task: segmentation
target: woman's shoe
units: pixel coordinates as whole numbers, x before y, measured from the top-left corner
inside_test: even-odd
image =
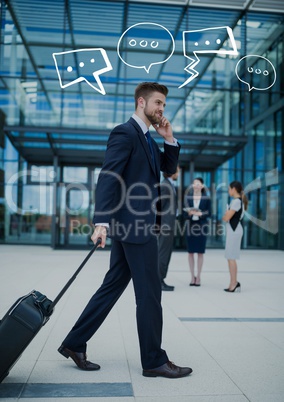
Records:
[[[189,286],[196,286],[196,277],[194,277],[194,281],[189,284]]]
[[[224,289],[224,291],[229,292],[236,292],[234,291],[240,292],[241,290],[241,285],[238,281],[237,284],[234,289],[230,290],[229,288]]]
[[[195,286],[199,287],[200,285],[201,287],[201,282],[199,282],[201,281],[197,282],[197,278],[195,278]]]

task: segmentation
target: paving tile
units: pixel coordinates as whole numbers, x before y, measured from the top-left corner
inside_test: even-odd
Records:
[[[0,397],[27,399],[28,398],[72,398],[76,397],[80,398],[91,397],[95,398],[100,397],[114,397],[119,398],[133,396],[133,392],[131,383],[84,383],[86,384],[78,383],[38,383],[16,384],[10,384],[1,384],[0,389]]]

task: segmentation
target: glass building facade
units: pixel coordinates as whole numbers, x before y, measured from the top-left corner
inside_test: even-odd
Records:
[[[232,180],[242,181],[249,200],[249,208],[244,219],[243,248],[284,249],[284,186],[283,163],[284,95],[284,6],[282,1],[274,1],[273,5],[263,1],[195,1],[188,0],[164,1],[27,0],[1,0],[0,101],[0,243],[17,244],[43,244],[55,247],[80,247],[89,245],[97,179],[102,163],[109,133],[114,126],[127,120],[134,111],[133,93],[137,84],[143,81],[157,81],[168,86],[169,92],[165,114],[172,123],[176,137],[181,144],[180,173],[178,184],[179,208],[179,228],[182,228],[183,195],[197,175],[203,177],[212,201],[212,214],[208,231],[208,247],[224,247],[224,230],[221,218],[228,202],[228,185]],[[185,246],[182,230],[178,230],[174,246],[183,250]],[[162,142],[153,134],[158,143],[162,146]]]

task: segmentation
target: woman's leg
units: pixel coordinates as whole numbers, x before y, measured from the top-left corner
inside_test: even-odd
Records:
[[[237,279],[237,265],[236,260],[231,260],[233,259],[229,260],[228,259],[228,263],[230,275],[230,282],[229,289],[231,290],[235,288],[238,282]]]
[[[201,275],[202,267],[203,267],[204,255],[203,253],[198,253],[197,262],[197,269],[196,284],[200,284]]]
[[[189,264],[191,275],[191,284],[194,284],[195,283],[194,266],[194,254],[192,253],[188,253],[188,258]]]

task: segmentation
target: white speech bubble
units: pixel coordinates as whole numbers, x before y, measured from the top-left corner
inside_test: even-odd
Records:
[[[199,72],[195,69],[196,65],[201,61],[197,55],[198,54],[213,54],[234,55],[238,55],[236,43],[233,33],[232,29],[228,26],[224,26],[220,27],[217,27],[201,29],[197,30],[183,31],[183,50],[184,56],[190,60],[190,64],[185,67],[184,70],[192,75],[178,88],[182,88],[198,76]],[[219,49],[219,45],[223,42],[220,38],[223,38],[224,34],[227,35],[230,42],[231,48],[230,50],[224,49]],[[186,46],[188,37],[192,43],[192,48],[188,51]],[[206,40],[193,40],[194,38],[199,36],[202,37],[202,35],[206,35]],[[193,57],[189,56],[189,54],[193,53]]]
[[[74,84],[79,82],[84,81],[94,89],[100,93],[104,95],[106,94],[105,90],[99,76],[104,73],[109,71],[113,69],[113,68],[108,58],[106,51],[102,48],[94,48],[90,49],[82,49],[70,51],[55,53],[52,54],[55,64],[61,88],[66,88]],[[94,86],[88,79],[84,77],[82,70],[81,74],[78,78],[71,80],[67,84],[63,84],[56,57],[60,56],[64,57],[65,55],[69,55],[73,53],[78,53],[80,52],[84,52],[84,56],[88,55],[89,62],[93,69],[95,69],[95,65],[96,59],[98,55],[102,57],[105,63],[105,67],[99,69],[93,72],[92,74],[98,85],[98,87]],[[67,72],[72,74],[73,67],[68,65]],[[81,62],[80,60],[79,67],[83,69],[85,64],[82,60]],[[79,72],[76,73],[79,75]]]
[[[147,22],[138,23],[133,25],[126,30],[122,35],[119,40],[117,46],[117,53],[122,62],[130,67],[139,69],[143,68],[148,73],[153,65],[156,65],[164,63],[171,57],[174,52],[175,48],[175,44],[174,39],[172,35],[169,30],[160,24]],[[126,49],[120,49],[122,40],[129,34],[132,29],[133,33],[133,37],[129,40],[128,45],[133,48],[137,45],[145,50],[150,49],[154,50],[159,47],[159,42],[154,39],[148,42],[146,39],[138,40],[135,39],[135,27],[146,26],[150,26],[148,25],[160,28],[166,32],[170,39],[172,43],[172,50],[169,56],[162,60],[157,61],[149,63],[147,68],[145,64],[140,66],[126,62],[120,53]],[[162,54],[158,53],[153,53],[157,59]],[[153,29],[153,36],[157,32]]]
[[[254,90],[252,89],[259,90],[264,90],[268,89],[273,86],[276,80],[276,71],[272,63],[266,58],[262,56],[256,55],[246,55],[239,60],[235,68],[235,72],[238,79],[245,84],[248,85],[249,91]],[[273,76],[273,81],[270,85],[263,87],[265,88],[260,88],[253,85],[250,85],[250,82],[247,82],[248,80],[241,79],[239,75],[239,70],[242,68],[242,71],[245,74],[252,74],[252,76],[247,78],[253,78],[253,73],[254,75],[255,73],[258,78],[262,76],[262,75],[268,79],[270,78],[271,74],[268,68],[261,69],[259,68],[255,68],[255,69],[251,66],[253,65],[259,61],[259,59],[264,60],[267,62],[269,67],[272,68]],[[241,64],[244,59],[247,59],[252,58],[251,59],[252,63],[248,66],[247,71],[243,68],[241,67]],[[248,60],[244,61],[244,66],[245,68],[248,64]]]

